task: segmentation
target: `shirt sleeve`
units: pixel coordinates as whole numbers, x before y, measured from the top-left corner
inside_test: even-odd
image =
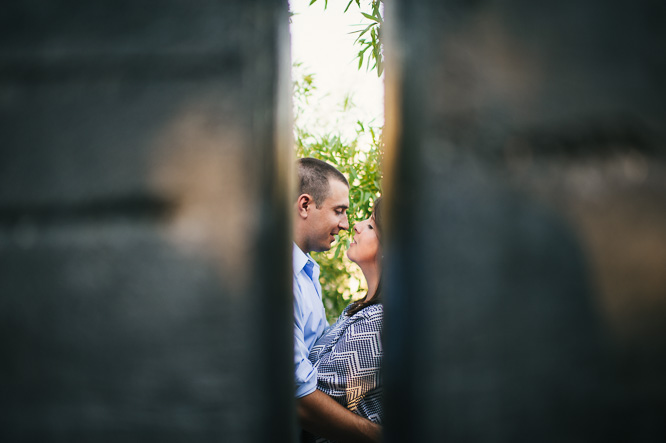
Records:
[[[357,318],[347,327],[330,350],[319,355],[315,365],[318,375],[318,384],[317,388],[331,396],[349,409],[358,413],[359,403],[364,409],[368,407],[372,410],[382,408],[379,404],[375,407],[366,403],[382,400],[379,394],[381,388],[380,369],[383,353],[381,341],[382,319],[382,312],[381,305],[375,305],[356,314]]]
[[[315,391],[317,386],[317,372],[308,358],[309,352],[308,348],[305,342],[304,331],[298,298],[297,296],[294,301],[294,352],[295,368],[296,398],[300,398],[309,394]]]

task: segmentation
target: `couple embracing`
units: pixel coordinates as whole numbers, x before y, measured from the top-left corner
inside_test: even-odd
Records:
[[[349,229],[347,214],[349,206],[349,183],[342,173],[328,163],[312,158],[298,159],[298,194],[294,207],[293,238],[295,374],[297,406],[303,441],[379,442],[383,415],[380,369],[383,354],[381,340],[383,311],[380,299],[381,283],[381,202],[376,200],[371,218],[353,225],[353,240],[347,252],[348,258],[360,267],[367,282],[368,292],[364,298],[348,305],[334,325],[328,326],[323,305],[318,265],[309,252],[329,250],[339,231]]]

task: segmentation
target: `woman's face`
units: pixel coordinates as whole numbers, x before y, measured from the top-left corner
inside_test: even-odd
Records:
[[[372,263],[376,262],[380,246],[377,228],[374,218],[371,217],[363,221],[356,223],[353,228],[354,233],[353,240],[346,254],[350,260],[358,264],[367,263]]]

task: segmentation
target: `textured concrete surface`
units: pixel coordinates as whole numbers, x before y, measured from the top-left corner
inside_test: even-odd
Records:
[[[395,2],[387,9],[387,122],[386,175],[396,180],[387,184],[394,222],[387,288],[387,441],[453,441],[486,442],[525,441],[661,441],[666,437],[659,422],[665,411],[666,290],[664,249],[666,185],[664,181],[666,126],[663,47],[665,7],[654,2],[489,2]]]
[[[290,245],[286,213],[288,165],[291,161],[288,121],[282,117],[289,105],[287,5],[268,1],[55,2],[36,1],[4,4],[0,25],[0,335],[4,356],[0,376],[0,441],[163,441],[294,441],[291,338]]]

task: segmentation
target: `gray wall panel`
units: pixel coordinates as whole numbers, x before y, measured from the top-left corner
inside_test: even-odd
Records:
[[[664,87],[663,26],[666,10],[655,2],[472,2],[396,2],[387,5],[387,126],[390,130],[385,164],[393,223],[388,264],[386,333],[387,441],[505,442],[510,441],[662,441],[665,437],[657,418],[666,411],[663,372],[666,368],[666,282],[663,278],[666,211]]]
[[[0,370],[0,441],[294,441],[290,232],[286,213],[291,159],[289,108],[287,4],[267,1],[197,2],[37,2],[7,4],[0,20],[0,236],[0,337],[7,361]]]

